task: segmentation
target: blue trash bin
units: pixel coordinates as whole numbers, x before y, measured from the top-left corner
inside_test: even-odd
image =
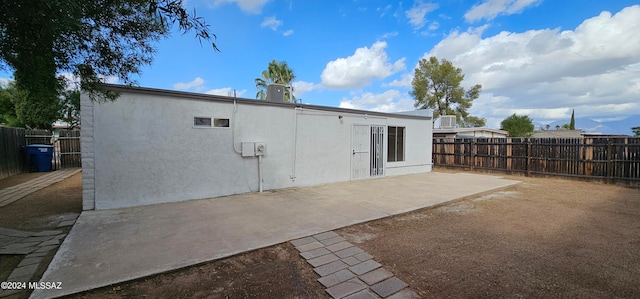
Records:
[[[30,145],[26,145],[25,148],[30,166],[30,170],[33,169],[39,172],[48,172],[52,170],[53,145],[35,144]]]

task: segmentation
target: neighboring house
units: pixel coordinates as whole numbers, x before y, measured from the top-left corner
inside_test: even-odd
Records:
[[[432,170],[432,119],[430,111],[419,111],[404,115],[290,103],[271,97],[266,101],[164,90],[108,85],[107,89],[121,93],[116,102],[94,103],[83,93],[81,101],[82,130],[83,210],[117,208],[215,197],[257,191],[425,172]]]
[[[504,138],[508,137],[508,132],[503,130],[499,130],[482,127],[466,128],[461,128],[457,127],[455,115],[444,115],[434,121],[433,137],[436,138]]]
[[[433,128],[433,137],[436,138],[504,138],[508,137],[508,131],[487,128],[481,127],[475,128],[457,128],[447,129]]]
[[[546,130],[534,131],[532,138],[579,138],[583,137],[583,131],[579,130],[568,130],[560,129],[558,130]]]

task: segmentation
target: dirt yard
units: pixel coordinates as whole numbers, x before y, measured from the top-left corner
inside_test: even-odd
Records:
[[[372,254],[382,264],[427,298],[529,298],[533,297],[552,298],[640,298],[640,190],[615,186],[556,179],[517,178],[524,182],[507,189],[436,208],[347,228],[338,232]]]
[[[428,298],[514,298],[525,297],[551,298],[566,297],[589,298],[640,298],[640,189],[553,178],[529,178],[514,176],[507,178],[519,180],[523,183],[498,191],[466,199],[437,208],[424,210],[341,229],[337,232],[369,253],[387,269],[393,272],[422,296]],[[323,286],[316,281],[317,276],[289,244],[281,244],[221,260],[74,295],[72,298],[130,298],[134,297],[171,298],[327,298]],[[36,209],[62,211],[55,203],[77,195],[56,185],[34,194],[28,205],[21,200],[0,209],[0,226],[22,229],[47,223],[47,213],[31,211],[28,207],[36,204]],[[70,184],[79,189],[80,180],[75,176],[59,184]]]

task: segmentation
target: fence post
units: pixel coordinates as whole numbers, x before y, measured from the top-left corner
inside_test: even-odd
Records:
[[[613,146],[611,138],[607,138],[607,151],[606,156],[607,154],[606,163],[606,170],[607,182],[610,183],[614,180],[612,180],[613,174]]]
[[[527,144],[526,151],[527,162],[526,165],[526,176],[530,176],[531,172],[531,158],[532,154],[531,147],[532,149],[531,139],[529,138],[525,138],[526,144]]]
[[[471,170],[473,170],[476,164],[477,152],[477,147],[476,138],[471,138],[471,157],[470,161],[471,165]]]
[[[511,138],[506,138],[505,147],[505,169],[508,171],[512,171],[513,167],[512,166],[512,161],[513,151],[512,142]]]

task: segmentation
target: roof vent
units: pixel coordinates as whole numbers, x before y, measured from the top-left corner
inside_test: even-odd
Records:
[[[280,84],[271,84],[267,86],[267,95],[266,100],[270,102],[278,102],[280,103],[285,102],[285,86]]]
[[[454,115],[442,115],[444,116],[440,116],[440,128],[443,129],[452,129],[456,127],[456,116]]]

